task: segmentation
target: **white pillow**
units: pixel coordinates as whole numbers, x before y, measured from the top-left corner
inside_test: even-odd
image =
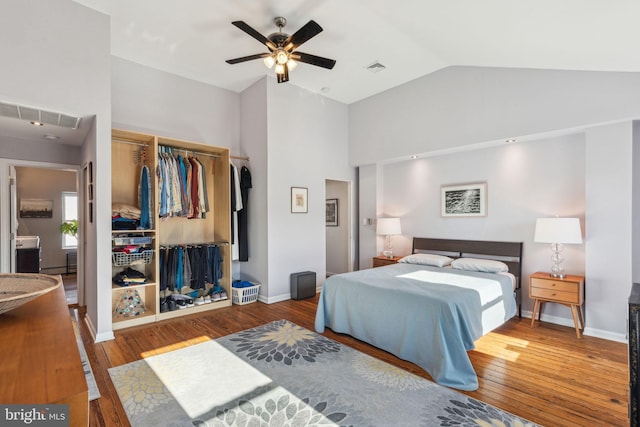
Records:
[[[504,263],[500,261],[490,260],[486,259],[470,258],[459,258],[451,262],[451,266],[456,269],[472,271],[495,273],[504,272],[508,272],[508,266]]]
[[[454,260],[446,256],[439,255],[433,254],[429,254],[417,253],[419,254],[414,254],[403,257],[397,262],[405,263],[427,265],[440,267],[444,267],[449,265]]]

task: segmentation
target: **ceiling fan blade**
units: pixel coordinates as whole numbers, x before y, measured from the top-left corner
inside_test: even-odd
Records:
[[[233,21],[232,24],[246,33],[261,43],[265,45],[272,51],[276,49],[276,47],[273,42],[272,42],[266,37],[254,29],[243,21]]]
[[[335,65],[336,61],[334,60],[305,53],[297,51],[292,53],[291,57],[295,60],[328,69],[332,69]]]
[[[237,58],[224,61],[230,64],[235,64],[266,57],[272,54],[267,52],[259,54],[258,54]]]
[[[318,34],[323,31],[322,27],[319,24],[312,20],[311,20],[298,30],[287,39],[284,44],[284,48],[290,52],[294,50],[301,45],[310,39]]]

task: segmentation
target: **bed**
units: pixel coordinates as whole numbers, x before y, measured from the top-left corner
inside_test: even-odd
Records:
[[[438,384],[464,390],[478,389],[478,379],[467,353],[474,348],[477,339],[499,326],[520,312],[520,287],[522,243],[421,238],[414,238],[411,261],[418,263],[406,262],[330,276],[323,285],[316,313],[315,330],[321,334],[327,327],[338,333],[345,333],[414,363],[427,371]],[[455,269],[445,258],[452,259]]]

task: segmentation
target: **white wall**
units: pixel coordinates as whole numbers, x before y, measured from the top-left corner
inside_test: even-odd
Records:
[[[288,84],[277,84],[275,79],[268,77],[267,81],[268,151],[268,199],[267,203],[268,227],[268,301],[273,302],[290,298],[290,273],[303,271],[315,271],[318,286],[325,276],[325,179],[354,181],[356,171],[348,165],[348,117],[347,106]],[[291,213],[290,187],[304,187],[308,189],[308,213]]]
[[[588,130],[586,136],[586,167],[588,172],[586,182],[586,297],[589,303],[585,305],[587,323],[585,333],[598,335],[624,338],[626,331],[627,302],[632,283],[632,260],[638,258],[638,254],[632,254],[632,211],[633,127],[631,122],[597,127]]]
[[[535,271],[549,271],[551,265],[549,245],[532,242],[536,218],[554,216],[579,217],[584,225],[585,176],[584,171],[585,144],[583,135],[568,136],[471,151],[386,165],[384,169],[384,198],[386,215],[401,217],[403,236],[394,236],[394,253],[401,256],[411,253],[412,237],[424,237],[523,242],[523,295],[528,295],[528,276]],[[440,189],[442,185],[456,184],[482,181],[487,183],[487,217],[443,218],[440,214]],[[566,245],[564,269],[570,274],[584,274],[584,247]],[[544,315],[571,319],[570,311],[562,306],[546,304]],[[533,303],[525,297],[522,310],[531,311]]]
[[[51,0],[44,2],[36,2],[17,0],[4,0],[0,17],[0,39],[12,41],[2,45],[2,57],[3,65],[0,69],[0,101],[84,116],[96,115],[90,134],[81,151],[80,164],[101,158],[102,167],[96,168],[95,209],[99,225],[87,230],[85,234],[87,253],[83,263],[87,273],[85,285],[86,289],[87,318],[97,339],[105,339],[112,337],[110,304],[104,304],[104,300],[110,300],[110,231],[109,227],[110,207],[110,129],[111,123],[110,94],[110,38],[109,19],[104,15],[68,0]],[[42,160],[35,148],[32,156],[23,160]],[[78,159],[59,160],[64,164]],[[3,189],[8,188],[1,182]]]
[[[372,268],[372,258],[380,253],[377,249],[376,244],[376,219],[378,215],[378,204],[377,189],[382,187],[377,184],[378,168],[376,165],[367,165],[358,167],[359,217],[358,225],[359,231],[359,269]],[[364,223],[365,219],[368,223]]]
[[[484,144],[498,140],[577,128],[619,120],[626,120],[640,116],[640,73],[586,72],[472,67],[449,67],[398,87],[350,105],[350,162],[355,165],[369,164],[389,159],[405,158],[413,154],[459,149],[474,144]]]
[[[201,143],[221,147],[229,147],[232,155],[239,154],[239,95],[233,92],[153,69],[113,56],[112,63],[112,115],[114,128],[147,132],[156,135]]]
[[[268,268],[269,264],[268,233],[268,160],[268,143],[267,130],[268,126],[267,93],[267,81],[264,77],[240,94],[240,119],[243,124],[240,133],[242,154],[250,158],[250,169],[252,177],[252,187],[249,191],[248,222],[249,257],[248,262],[242,262],[240,275],[242,279],[261,283],[260,294],[260,299],[265,302],[268,289]]]

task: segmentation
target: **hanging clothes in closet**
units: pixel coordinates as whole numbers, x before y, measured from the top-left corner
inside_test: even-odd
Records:
[[[237,168],[233,163],[230,163],[230,183],[231,187],[230,190],[231,222],[231,226],[232,260],[239,260],[238,223],[238,212],[243,209],[240,187],[240,179]]]
[[[207,290],[207,283],[211,286],[219,286],[219,282],[223,275],[222,267],[223,263],[222,252],[217,244],[199,244],[193,245],[161,246],[159,255],[160,277],[160,291],[168,290],[180,293],[185,286],[193,290]]]
[[[240,174],[240,188],[242,203],[242,209],[238,213],[239,261],[247,262],[249,257],[248,246],[248,201],[249,189],[252,188],[252,180],[250,170],[243,164]]]
[[[184,157],[180,154],[174,155],[172,147],[159,146],[158,153],[158,165],[157,170],[159,199],[158,203],[159,217],[164,219],[175,216],[190,218],[205,218],[209,208],[208,195],[206,185],[206,170],[203,164],[195,156]]]
[[[150,196],[151,192],[150,173],[147,165],[144,163],[141,169],[138,193],[138,202],[140,209],[140,220],[138,228],[146,230],[153,228],[152,218],[150,213],[152,209]]]

